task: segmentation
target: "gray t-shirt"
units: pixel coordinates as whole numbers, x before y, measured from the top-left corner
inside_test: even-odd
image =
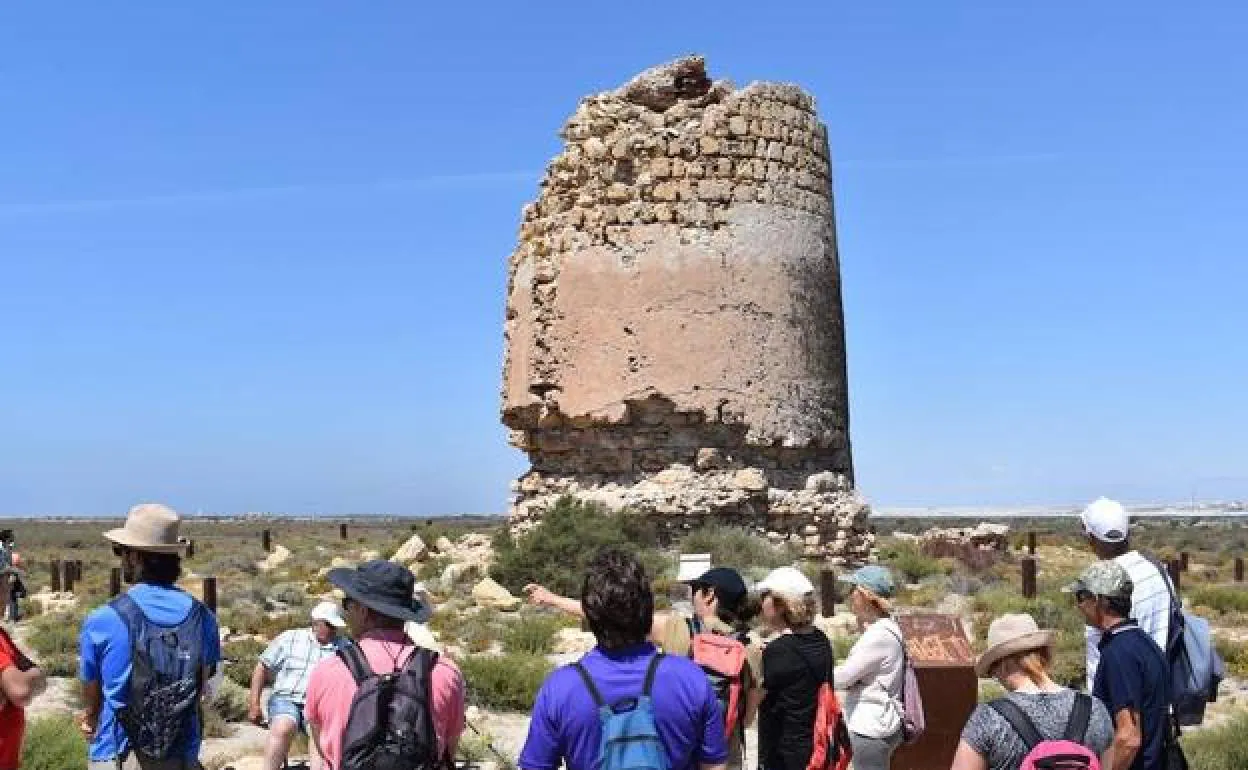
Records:
[[[989,770],[1015,770],[1027,753],[1027,748],[1006,720],[986,704],[980,704],[972,714],[960,736],[986,760]],[[1019,706],[1032,720],[1040,734],[1047,739],[1062,740],[1074,703],[1074,691],[1065,689],[1055,693],[1011,693],[1006,696]],[[1112,740],[1113,728],[1109,713],[1102,702],[1094,698],[1088,729],[1083,744],[1099,756],[1105,752]]]

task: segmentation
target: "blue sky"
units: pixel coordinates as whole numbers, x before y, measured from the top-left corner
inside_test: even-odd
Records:
[[[848,326],[856,467],[863,492],[878,505],[1069,502],[1104,493],[1131,499],[1248,496],[1248,409],[1244,408],[1248,209],[1247,8],[1237,3],[1045,2],[724,3],[702,7],[637,3],[349,4],[304,1],[202,5],[147,2],[27,4],[6,9],[0,39],[0,513],[107,513],[155,498],[189,511],[475,512],[503,510],[509,480],[525,466],[497,423],[504,274],[520,214],[580,95],[616,86],[641,69],[691,51],[706,54],[715,77],[796,81],[814,93],[831,135]]]

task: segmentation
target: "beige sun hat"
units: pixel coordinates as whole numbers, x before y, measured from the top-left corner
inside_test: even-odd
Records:
[[[1032,616],[1024,613],[1003,615],[991,623],[987,636],[988,647],[979,657],[976,663],[976,673],[981,677],[988,677],[993,666],[1003,658],[1019,653],[1053,646],[1056,632],[1040,629]]]
[[[104,533],[104,537],[114,543],[134,550],[157,553],[181,553],[188,547],[188,541],[178,536],[180,518],[177,513],[167,506],[159,504],[142,504],[132,507],[128,513],[124,526]]]

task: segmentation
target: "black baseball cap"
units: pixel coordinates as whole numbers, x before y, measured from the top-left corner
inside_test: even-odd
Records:
[[[708,586],[714,588],[717,595],[724,604],[731,607],[736,607],[747,594],[747,588],[743,578],[736,570],[725,567],[717,567],[709,570],[698,577],[684,581],[691,586]]]

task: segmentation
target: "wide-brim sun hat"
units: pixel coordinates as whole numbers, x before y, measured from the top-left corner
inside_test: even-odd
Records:
[[[103,533],[104,537],[113,543],[135,551],[178,554],[185,552],[190,542],[185,538],[179,537],[180,518],[177,513],[167,506],[159,504],[139,504],[130,509],[123,526]]]
[[[375,560],[364,563],[357,568],[338,568],[330,570],[326,577],[331,584],[342,590],[346,597],[384,616],[397,620],[421,622],[429,617],[421,600],[415,597],[415,579],[410,570],[399,564],[386,560]]]
[[[1052,647],[1056,636],[1055,631],[1040,629],[1032,616],[1024,613],[1003,615],[992,622],[989,628],[987,637],[988,647],[978,658],[975,665],[976,674],[981,677],[989,677],[992,669],[1000,660],[1015,654]]]

